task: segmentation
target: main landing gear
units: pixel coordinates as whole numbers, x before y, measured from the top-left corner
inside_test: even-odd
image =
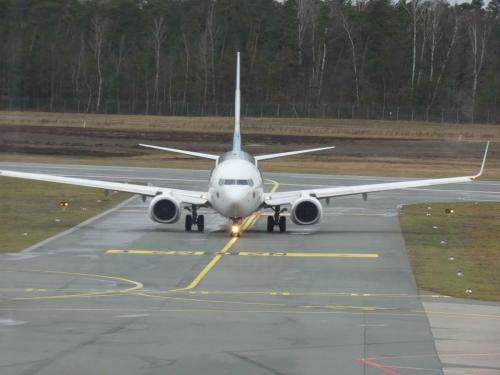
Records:
[[[284,216],[280,216],[280,214],[284,212],[285,210],[281,211],[280,206],[276,206],[273,208],[274,212],[274,216],[268,216],[267,219],[267,231],[269,232],[273,232],[275,226],[278,226],[280,232],[286,232],[286,219]]]
[[[204,231],[204,215],[198,215],[197,211],[199,207],[200,206],[194,205],[190,206],[192,207],[186,207],[187,210],[191,212],[191,214],[186,215],[185,220],[185,230],[189,232],[190,231],[192,230],[192,225],[196,225],[199,233]]]

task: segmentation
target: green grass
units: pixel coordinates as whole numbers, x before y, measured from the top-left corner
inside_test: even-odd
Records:
[[[70,228],[114,206],[130,196],[124,193],[114,193],[105,198],[103,190],[78,187],[73,186],[1,177],[0,184],[0,252],[12,252],[21,250],[33,244]],[[58,204],[63,201],[69,201],[69,207],[63,209]]]
[[[481,202],[479,203],[440,203],[411,205],[403,207],[400,213],[400,221],[406,243],[406,247],[419,289],[427,290],[446,295],[457,297],[500,301],[500,203]],[[454,213],[450,215],[445,214],[445,208],[454,208]],[[440,244],[444,239],[447,244]],[[464,276],[457,276],[460,271]],[[467,288],[473,292],[467,293]]]

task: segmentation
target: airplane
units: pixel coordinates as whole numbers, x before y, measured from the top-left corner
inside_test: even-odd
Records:
[[[428,179],[350,186],[332,187],[279,192],[265,192],[263,178],[258,164],[262,161],[288,156],[333,149],[334,146],[254,156],[243,150],[240,128],[240,53],[237,52],[236,72],[235,115],[232,149],[221,155],[210,154],[144,144],[139,146],[212,160],[215,164],[209,179],[207,191],[193,191],[141,185],[42,174],[0,170],[0,176],[10,177],[66,184],[125,192],[152,198],[148,212],[153,221],[163,224],[171,224],[180,220],[182,207],[189,212],[185,217],[185,230],[189,232],[196,225],[198,232],[203,232],[205,225],[204,215],[198,214],[198,210],[202,207],[212,209],[230,220],[230,237],[237,237],[241,236],[243,219],[254,213],[270,209],[274,212],[267,216],[267,231],[272,233],[277,226],[280,232],[286,232],[286,215],[297,225],[312,225],[318,223],[322,216],[322,199],[328,202],[332,198],[360,194],[366,199],[368,193],[446,184],[470,182],[482,175],[484,169],[489,146],[487,142],[480,170],[476,175],[457,177]]]

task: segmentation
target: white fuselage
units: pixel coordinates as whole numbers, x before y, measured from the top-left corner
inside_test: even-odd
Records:
[[[208,194],[208,200],[212,207],[220,214],[228,218],[237,219],[248,216],[260,208],[264,200],[264,187],[262,177],[254,158],[245,152],[229,152],[220,157],[210,176]]]

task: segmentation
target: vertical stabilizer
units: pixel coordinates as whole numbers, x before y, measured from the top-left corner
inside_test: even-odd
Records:
[[[237,57],[236,80],[235,103],[235,122],[233,138],[233,152],[237,152],[241,151],[241,144],[240,121],[241,102],[240,93],[240,52],[237,52]]]

